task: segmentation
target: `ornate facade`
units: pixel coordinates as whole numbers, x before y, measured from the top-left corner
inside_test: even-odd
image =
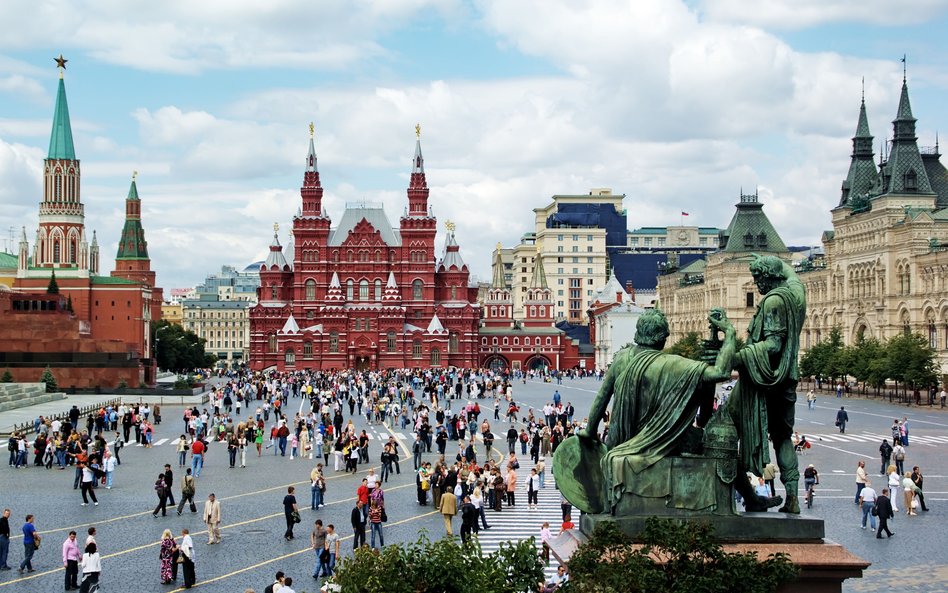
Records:
[[[948,247],[948,170],[941,164],[939,147],[919,147],[907,84],[904,79],[891,139],[885,142],[877,165],[864,100],[860,105],[849,170],[842,184],[840,202],[831,212],[833,229],[822,233],[823,257],[801,261],[797,269],[807,291],[807,318],[800,337],[802,351],[826,338],[833,327],[840,326],[845,343],[852,344],[863,335],[885,340],[906,329],[925,335],[936,352],[944,370],[948,370]],[[727,257],[731,245],[742,238],[732,236],[719,252],[709,255],[706,262],[695,262],[660,279],[661,304],[672,326],[672,342],[690,331],[706,332],[708,309],[723,306],[737,328],[747,328],[758,294],[747,269],[748,257]],[[758,246],[753,231],[742,237],[748,252],[771,253],[789,259],[790,255],[780,243],[779,251]]]
[[[409,204],[397,227],[392,227],[382,206],[366,203],[349,203],[335,228],[324,207],[314,142],[311,136],[301,191],[301,206],[293,221],[292,264],[285,258],[276,227],[269,255],[261,268],[257,304],[250,309],[250,362],[252,368],[304,369],[379,368],[476,366],[478,358],[477,328],[480,315],[476,287],[469,287],[469,270],[462,258],[450,222],[441,261],[435,261],[436,219],[431,212],[420,139],[416,143],[407,195]]]
[[[907,84],[903,78],[900,101],[893,125],[893,137],[884,143],[880,161],[876,166],[864,99],[860,107],[849,172],[843,183],[839,205],[831,211],[833,230],[823,233],[825,259],[816,266],[806,266],[800,275],[807,288],[808,316],[803,332],[801,348],[805,349],[826,337],[833,326],[841,327],[845,343],[851,344],[862,335],[885,339],[907,329],[925,335],[938,354],[943,370],[948,369],[948,254],[943,249],[948,243],[948,172],[941,163],[937,141],[934,147],[919,147]]]

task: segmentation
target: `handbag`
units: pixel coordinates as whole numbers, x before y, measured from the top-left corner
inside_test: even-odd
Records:
[[[388,519],[387,514],[384,508],[382,508],[381,513],[381,520],[384,524],[385,521],[386,523]]]
[[[912,510],[917,510],[919,507],[919,502],[918,498],[913,498],[911,505]]]
[[[34,535],[34,540],[33,547],[34,545],[34,550],[39,550],[40,548],[41,542],[41,538],[38,536]]]
[[[298,523],[297,524],[301,522],[301,517],[299,513],[299,512],[294,510],[291,514],[291,517],[294,523]]]

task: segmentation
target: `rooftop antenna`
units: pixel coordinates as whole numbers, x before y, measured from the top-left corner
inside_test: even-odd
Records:
[[[906,54],[903,54],[901,61],[903,64],[903,83],[905,83],[907,78],[907,58]]]

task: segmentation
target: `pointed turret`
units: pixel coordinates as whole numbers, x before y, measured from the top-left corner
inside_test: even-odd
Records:
[[[497,243],[495,251],[495,256],[492,268],[493,273],[491,287],[493,289],[506,289],[506,285],[504,271],[504,265],[502,259],[502,247],[501,243]]]
[[[453,268],[459,271],[465,271],[467,267],[462,258],[459,252],[459,246],[455,238],[453,227],[448,232],[445,244],[445,249],[443,257],[439,267],[438,271],[449,271]]]
[[[908,91],[906,77],[904,76],[896,119],[892,121],[894,133],[890,152],[882,171],[882,181],[883,193],[932,194],[932,187],[917,144],[916,129],[916,120],[912,113]]]
[[[99,274],[99,260],[100,250],[95,230],[94,229],[92,242],[90,247],[89,270],[91,275],[95,275]]]
[[[272,270],[276,265],[276,270],[290,269],[282,251],[282,247],[278,238],[278,225],[274,224],[274,236],[269,249],[269,253],[264,265],[267,270]]]
[[[47,159],[57,159],[76,160],[65,88],[64,80],[61,76],[59,80],[51,135]]]
[[[390,271],[383,295],[383,302],[390,304],[398,303],[401,299],[401,295],[393,272]]]
[[[864,94],[860,107],[855,135],[852,139],[853,149],[849,171],[847,176],[842,185],[841,198],[839,206],[860,207],[867,201],[877,178],[877,172],[872,145],[874,141],[869,129]]]
[[[407,191],[409,203],[408,212],[408,217],[424,217],[429,216],[428,200],[429,194],[429,189],[427,185],[424,168],[424,164],[420,142],[420,123],[416,127],[416,143],[415,152],[412,163],[409,187]]]
[[[301,188],[302,207],[299,216],[312,217],[325,217],[322,207],[323,189],[321,185],[317,162],[314,139],[315,135],[315,125],[310,122],[310,137],[304,175],[304,182]]]
[[[29,266],[29,245],[26,233],[25,226],[22,226],[21,235],[18,252],[18,274],[26,271]]]
[[[548,289],[542,258],[537,257],[534,267],[533,273],[529,287],[531,288]]]
[[[133,260],[148,259],[147,244],[141,222],[141,203],[134,174],[133,176],[126,200],[126,218],[119,244],[116,260]]]
[[[763,204],[759,202],[757,191],[753,194],[744,194],[741,189],[739,203],[736,204],[736,211],[727,228],[719,234],[719,244],[721,251],[729,253],[751,253],[756,252],[783,253],[787,251],[785,244],[763,211]]]

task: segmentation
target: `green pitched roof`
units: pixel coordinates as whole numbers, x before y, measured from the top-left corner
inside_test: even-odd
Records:
[[[866,200],[876,184],[878,177],[878,172],[875,164],[872,146],[873,138],[870,132],[867,119],[865,101],[861,103],[855,136],[852,138],[853,148],[850,167],[846,179],[843,181],[839,206],[854,206],[854,201],[858,202]]]
[[[13,254],[4,252],[0,252],[0,269],[14,269],[14,270],[18,268],[18,256]]]
[[[904,79],[897,116],[893,122],[894,134],[890,152],[882,173],[882,186],[879,194],[893,193],[928,194],[934,193],[918,147],[915,126],[916,120],[912,115],[907,86]]]
[[[757,194],[747,195],[742,194],[741,200],[736,206],[736,211],[728,227],[722,234],[723,251],[729,253],[771,252],[783,252],[787,251],[785,244],[762,209],[763,205],[757,199]]]
[[[76,160],[69,114],[65,91],[64,80],[60,77],[48,154],[48,159],[59,159]]]
[[[119,243],[116,259],[121,260],[136,259],[134,260],[148,259],[147,244],[140,218],[136,213],[140,206],[128,204],[128,202],[135,202],[140,201],[135,180],[133,178],[127,197],[127,215]],[[128,214],[131,209],[134,215]]]
[[[118,277],[104,276],[92,276],[91,278],[92,284],[97,285],[138,285],[141,283],[136,281]]]

